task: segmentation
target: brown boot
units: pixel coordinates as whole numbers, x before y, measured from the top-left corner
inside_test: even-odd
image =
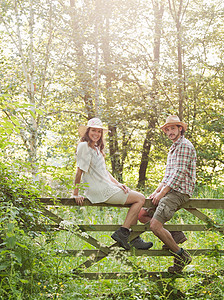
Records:
[[[179,256],[178,254],[174,254],[174,265],[169,267],[168,270],[169,273],[181,273],[183,269],[186,265],[190,264],[192,260],[191,256],[185,251],[181,248],[182,250],[182,252]]]
[[[177,244],[181,244],[185,242],[187,239],[187,238],[183,232],[181,231],[170,231],[171,234],[174,240]],[[164,244],[162,247],[163,250],[168,250],[169,248],[168,246]]]

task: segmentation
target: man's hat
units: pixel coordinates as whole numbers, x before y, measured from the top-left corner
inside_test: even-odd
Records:
[[[159,128],[162,129],[165,133],[165,128],[168,126],[175,125],[179,125],[183,127],[184,131],[188,130],[187,129],[187,124],[181,121],[180,120],[178,116],[172,115],[170,116],[168,116],[164,125],[161,127]]]

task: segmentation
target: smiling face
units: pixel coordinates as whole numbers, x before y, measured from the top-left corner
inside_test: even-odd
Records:
[[[175,125],[171,125],[166,127],[165,128],[164,130],[169,139],[173,141],[174,142],[175,142],[180,138],[182,130],[182,127],[180,126]]]
[[[89,137],[93,143],[94,146],[100,139],[102,135],[102,129],[90,127],[88,135],[89,135]]]

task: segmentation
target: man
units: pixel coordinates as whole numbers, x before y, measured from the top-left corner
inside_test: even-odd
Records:
[[[175,242],[178,238],[174,236],[162,226],[164,223],[171,219],[178,207],[188,201],[191,196],[192,196],[195,185],[196,177],[196,152],[191,142],[184,137],[184,133],[187,128],[187,124],[180,121],[179,117],[175,116],[170,116],[166,119],[166,123],[161,128],[167,136],[173,143],[169,150],[166,169],[164,178],[155,191],[151,194],[149,198],[152,199],[152,204],[157,207],[152,217],[150,223],[150,228],[155,235],[169,248],[174,255],[174,265],[168,268],[168,272],[173,273],[180,273],[186,265],[188,265],[193,260],[187,252],[178,246],[177,242]],[[186,241],[184,234],[180,232],[175,232],[180,236],[179,243],[181,243],[181,237]]]

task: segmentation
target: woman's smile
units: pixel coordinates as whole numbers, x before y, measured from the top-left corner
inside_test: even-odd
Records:
[[[102,134],[102,129],[97,128],[93,128],[91,127],[89,131],[89,137],[94,143],[98,141],[100,138]]]

